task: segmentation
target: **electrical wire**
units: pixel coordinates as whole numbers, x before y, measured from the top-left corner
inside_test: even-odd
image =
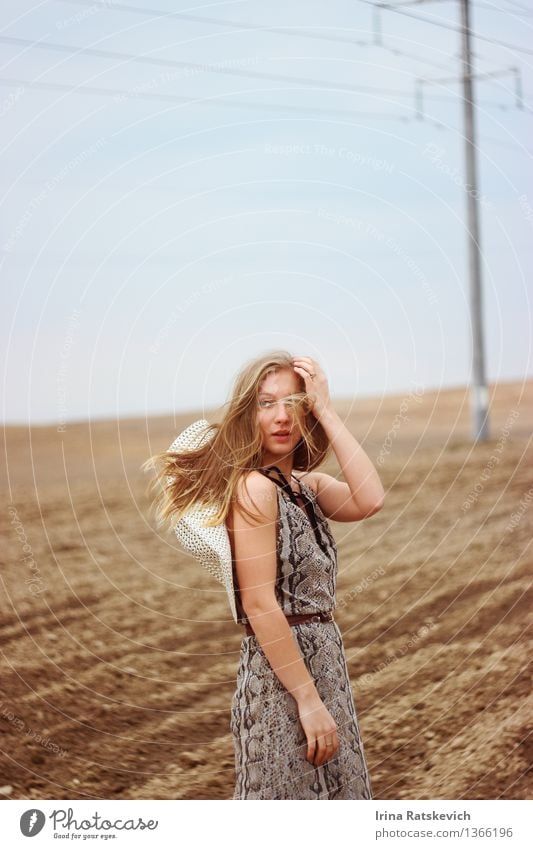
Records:
[[[42,90],[61,91],[72,93],[109,96],[116,97],[117,101],[141,99],[146,100],[156,100],[179,103],[183,105],[201,105],[206,103],[222,107],[276,110],[298,113],[327,114],[350,116],[364,115],[366,117],[396,120],[412,120],[407,116],[397,116],[374,112],[362,112],[355,110],[348,110],[320,107],[295,107],[290,105],[233,100],[225,101],[218,98],[231,96],[231,94],[217,95],[195,98],[177,95],[169,95],[161,93],[147,93],[137,90],[102,88],[91,86],[71,86],[59,83],[0,78],[0,85],[14,85],[24,88],[33,88]]]
[[[508,15],[509,14],[513,15],[517,17],[524,17],[533,16],[533,11],[529,11],[525,10],[521,12],[515,11],[508,8],[507,9],[503,9],[491,3],[485,2],[485,0],[475,0],[474,4],[476,8],[477,7],[487,9],[496,12]]]
[[[380,10],[386,12],[392,12],[442,28],[457,33],[461,33],[462,29],[441,19],[435,20],[406,11],[386,3],[377,3],[372,0],[356,0],[354,1]],[[498,40],[470,30],[471,37],[511,50],[529,55],[533,55],[533,50],[523,47]]]
[[[532,11],[514,0],[504,0],[507,4],[513,6],[523,13],[527,15],[532,15],[533,13]]]
[[[57,83],[0,78],[0,85],[18,85],[27,88],[114,97],[122,100],[135,98],[149,100],[153,99],[185,105],[201,104],[207,102],[224,107],[282,111],[296,114],[327,115],[340,115],[351,118],[360,117],[407,122],[418,119],[414,116],[399,115],[329,108],[303,107],[269,103],[259,104],[246,101],[223,101],[216,97],[194,98],[176,95],[144,93],[141,85],[130,90],[102,88],[91,86],[70,86]],[[413,93],[374,87],[351,86],[325,81],[279,75],[262,74],[238,69],[213,67],[199,64],[158,59],[91,48],[80,48],[65,44],[52,44],[42,41],[38,42],[0,35],[0,41],[28,47],[57,50],[72,54],[83,53],[103,58],[109,58],[167,67],[176,67],[186,71],[225,72],[258,79],[267,79],[277,82],[287,82],[318,87],[331,91],[335,89],[362,94],[413,98]],[[159,15],[186,17],[206,21],[228,24],[228,22],[177,13],[155,12]],[[504,110],[508,109],[507,105],[491,101],[481,101],[480,105],[490,106]],[[456,97],[428,93],[428,97],[440,100],[456,100]],[[133,10],[145,14],[155,10],[142,10],[138,7],[127,7],[128,11]],[[433,119],[427,119],[441,130],[445,125]],[[65,0],[79,5],[88,5],[82,0]],[[271,31],[282,31],[286,35],[286,28],[265,28]],[[491,143],[502,144],[500,140],[485,137]],[[113,6],[113,11],[127,9],[124,5],[119,7]],[[532,110],[526,106],[524,111],[532,115]],[[237,26],[242,29],[242,25],[231,22],[230,26]],[[299,31],[305,37],[310,37],[306,31]],[[367,5],[376,6],[375,2]]]
[[[257,72],[236,68],[221,68],[215,62],[213,65],[173,60],[151,58],[146,56],[72,45],[53,42],[37,41],[16,37],[0,35],[0,43],[15,45],[65,53],[73,57],[79,54],[102,58],[165,68],[176,68],[185,72],[198,73],[202,72],[226,74],[256,80],[287,83],[308,86],[317,89],[362,94],[414,98],[413,92],[369,86],[354,86],[347,84],[323,80]],[[427,92],[426,96],[439,100],[456,100],[456,96],[450,95],[434,94]],[[485,101],[486,105],[495,105],[503,108],[505,104],[497,104],[492,101]]]
[[[380,41],[364,41],[343,36],[337,36],[315,31],[310,28],[288,27],[271,27],[224,19],[203,16],[182,12],[154,9],[130,5],[123,3],[118,5],[113,2],[112,11],[134,14],[139,14],[145,17],[166,19],[171,18],[205,24],[207,23],[228,28],[236,29],[241,32],[250,31],[268,32],[307,39],[314,39],[352,44],[359,46],[379,48],[392,54],[427,64],[442,70],[449,71],[449,63],[436,62],[396,47],[392,47]],[[73,5],[89,8],[94,8],[94,4],[88,0],[62,0]],[[473,55],[479,60],[489,63],[489,59],[472,50]],[[381,9],[381,5],[368,1],[368,5]],[[386,3],[382,8],[388,8]]]
[[[396,95],[412,97],[411,92],[403,92],[392,89],[382,89],[370,86],[356,86],[348,84],[322,80],[252,71],[229,67],[218,67],[216,62],[213,67],[207,64],[155,58],[116,51],[104,50],[87,47],[77,47],[72,45],[41,41],[37,42],[22,38],[0,35],[0,43],[31,47],[59,52],[66,52],[74,56],[81,54],[96,57],[116,60],[166,68],[177,68],[184,71],[201,72],[213,72],[219,74],[242,77],[264,81],[292,83],[330,90],[336,90],[356,93]]]
[[[384,49],[394,54],[418,61],[443,70],[448,70],[449,64],[437,62],[402,49],[371,41],[324,33],[323,29],[337,29],[341,27],[327,27],[305,28],[293,26],[273,27],[253,24],[231,20],[209,17],[176,11],[169,11],[129,5],[123,3],[118,5],[114,3],[111,8],[113,12],[139,14],[145,17],[164,19],[168,18],[225,27],[243,32],[263,32],[306,39],[348,44],[361,47],[367,47]],[[94,8],[94,4],[88,0],[62,0],[73,5]],[[321,29],[320,33],[314,30]]]
[[[119,102],[125,100],[154,100],[170,103],[177,103],[183,106],[192,105],[213,105],[224,108],[244,108],[263,111],[279,111],[310,116],[335,116],[353,120],[357,118],[388,120],[420,124],[421,122],[415,114],[408,115],[389,113],[370,112],[322,107],[297,107],[290,105],[271,103],[261,103],[246,101],[222,100],[220,95],[195,99],[183,96],[148,93],[132,90],[113,89],[90,86],[70,86],[66,84],[15,79],[0,78],[0,86],[15,85],[20,87],[41,90],[58,91],[69,93],[114,97]],[[516,150],[516,144],[481,134],[480,140]],[[425,116],[424,123],[429,124],[440,130],[450,131],[452,128],[431,117]],[[524,105],[524,110],[533,115],[533,110]],[[496,106],[500,104],[490,104]]]

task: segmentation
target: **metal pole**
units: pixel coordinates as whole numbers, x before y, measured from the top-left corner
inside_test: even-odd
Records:
[[[488,389],[486,385],[483,330],[481,273],[481,259],[479,233],[477,175],[472,79],[470,32],[469,0],[460,0],[462,23],[462,45],[464,128],[467,187],[467,199],[470,285],[470,302],[472,333],[472,367],[471,400],[472,431],[473,439],[483,441],[489,438],[488,401]]]
[[[373,11],[373,25],[374,41],[374,45],[378,46],[382,46],[383,42],[382,38],[381,19],[380,14],[379,7],[375,7]]]

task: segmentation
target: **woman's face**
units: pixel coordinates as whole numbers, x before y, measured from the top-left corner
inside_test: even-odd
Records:
[[[276,464],[276,459],[291,455],[301,436],[300,428],[288,397],[298,393],[302,392],[301,382],[297,374],[293,369],[284,368],[267,374],[259,388],[257,422],[261,433],[263,449],[263,463],[268,464]]]

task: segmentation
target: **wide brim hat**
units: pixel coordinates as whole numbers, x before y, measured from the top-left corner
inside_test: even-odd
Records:
[[[183,514],[173,527],[181,547],[192,555],[207,571],[214,578],[226,588],[230,608],[234,621],[238,624],[233,577],[233,563],[229,537],[225,523],[206,528],[203,523],[214,516],[220,507],[219,503],[213,502],[209,504],[198,503],[198,506]],[[214,433],[209,431],[210,425],[204,418],[194,422],[179,434],[167,450],[172,451],[181,451],[195,450],[213,438]]]

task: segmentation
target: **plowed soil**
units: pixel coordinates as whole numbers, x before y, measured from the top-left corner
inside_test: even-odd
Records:
[[[149,454],[166,449],[178,431],[203,413],[184,416],[69,423],[63,433],[54,427],[7,427],[2,523],[0,743],[3,793],[10,798],[231,799],[235,769],[228,719],[242,634],[230,617],[224,591],[181,550],[171,532],[156,531],[140,464]],[[387,492],[384,509],[363,523],[330,523],[338,541],[339,565],[336,618],[343,634],[355,700],[376,799],[531,799],[532,705],[529,659],[533,656],[530,638],[533,510],[532,382],[491,386],[491,439],[472,444],[468,393],[461,389],[337,403],[337,408],[378,468]],[[321,470],[338,475],[335,456]]]

